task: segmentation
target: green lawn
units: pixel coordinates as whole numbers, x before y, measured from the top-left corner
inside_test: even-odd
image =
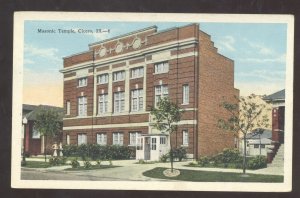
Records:
[[[40,161],[26,161],[26,165],[21,167],[34,168],[46,168],[51,167],[48,162]]]
[[[283,176],[271,175],[249,174],[248,173],[249,177],[241,177],[241,173],[216,172],[210,171],[184,170],[180,169],[180,175],[176,177],[167,177],[163,175],[163,171],[167,169],[168,168],[162,168],[158,167],[148,171],[144,172],[143,175],[148,177],[155,178],[174,180],[188,181],[203,182],[257,182],[274,183],[278,183],[283,182]]]
[[[101,169],[114,168],[119,167],[121,166],[106,165],[100,165],[102,166],[97,165],[93,165],[89,168],[84,168],[84,166],[81,166],[77,168],[68,168],[64,170],[69,171],[76,171],[91,170]]]

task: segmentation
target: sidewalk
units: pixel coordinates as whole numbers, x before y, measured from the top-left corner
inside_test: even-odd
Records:
[[[127,178],[133,176],[138,178],[136,179],[140,179],[143,177],[142,173],[148,170],[150,170],[156,167],[161,167],[170,168],[170,162],[165,163],[143,164],[137,164],[138,160],[113,160],[112,163],[116,166],[120,166],[120,167],[109,169],[98,169],[91,172],[101,172],[101,176],[111,176],[114,174],[118,174],[118,177]],[[174,168],[178,169],[195,170],[204,171],[227,172],[238,173],[242,173],[242,169],[237,169],[217,168],[187,167],[188,161],[181,162],[174,162]],[[275,167],[268,167],[263,169],[253,170],[246,170],[246,173],[258,174],[273,175],[284,175],[283,169]],[[40,171],[62,171],[67,168],[71,168],[71,165],[66,165],[64,166],[55,166],[47,168],[41,168]],[[27,158],[28,161],[44,161],[44,159],[32,158]],[[107,165],[110,163],[107,161],[102,161],[101,164],[103,165]],[[90,162],[93,164],[96,164],[95,160]],[[79,161],[82,166],[84,161]],[[82,172],[81,170],[77,172]]]

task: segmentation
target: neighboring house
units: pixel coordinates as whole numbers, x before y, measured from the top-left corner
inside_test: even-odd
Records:
[[[39,131],[35,130],[34,125],[34,123],[36,119],[36,115],[43,109],[53,109],[56,111],[61,112],[61,115],[63,115],[63,108],[51,106],[43,105],[37,105],[39,106],[23,104],[23,121],[22,126],[23,124],[22,131],[22,151],[24,148],[24,144],[25,142],[25,152],[31,155],[38,155],[43,154],[44,150],[44,141],[45,141],[44,137],[40,135]],[[48,152],[50,152],[51,144],[52,146],[54,140],[50,138],[49,137],[47,143],[46,147],[48,150]],[[24,142],[24,137],[25,137],[25,141]],[[61,119],[62,121],[62,116]]]
[[[284,117],[285,111],[285,89],[282,90],[267,96],[263,98],[268,103],[272,104],[272,143],[273,147],[272,152],[269,153],[268,158],[269,162],[272,162],[273,158],[275,157],[278,150],[280,149],[280,151],[283,150],[284,146],[284,125],[285,115]]]
[[[260,155],[267,156],[268,151],[269,152],[272,140],[272,131],[267,129],[265,129],[262,134],[258,134],[255,130],[251,133],[248,133],[246,136],[247,140],[246,150],[246,154],[251,156]],[[242,139],[240,142],[241,146],[240,147],[240,152],[243,153],[243,149],[244,147]]]
[[[235,147],[235,141],[232,133],[225,132],[216,126],[219,118],[226,118],[226,111],[218,105],[225,99],[229,102],[234,102],[234,95],[239,96],[239,90],[234,88],[234,61],[220,54],[214,44],[209,35],[199,29],[199,24],[192,24],[181,27],[158,31],[156,26],[146,28],[105,40],[89,44],[88,50],[64,58],[64,67],[61,71],[64,76],[64,101],[65,115],[63,123],[63,138],[64,144],[76,144],[97,143],[101,145],[121,145],[137,147],[139,159],[146,159],[157,160],[160,155],[169,150],[168,140],[169,136],[155,129],[151,123],[153,119],[150,115],[151,107],[156,105],[161,97],[168,97],[180,107],[185,110],[181,120],[178,124],[177,132],[172,134],[171,139],[173,147],[185,147],[190,157],[196,158],[200,156],[216,154],[226,148]]]

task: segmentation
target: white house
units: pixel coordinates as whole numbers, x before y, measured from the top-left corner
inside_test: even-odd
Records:
[[[272,137],[272,131],[268,129],[265,129],[262,134],[255,133],[255,131],[246,135],[247,140],[245,141],[247,142],[246,147],[246,154],[251,156],[260,155],[267,156],[267,154],[271,147]],[[241,139],[240,144],[240,152],[243,153],[244,144],[243,139]]]

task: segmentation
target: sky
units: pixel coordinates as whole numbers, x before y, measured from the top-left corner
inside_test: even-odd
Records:
[[[63,106],[63,75],[59,72],[63,67],[63,60],[62,58],[76,53],[88,50],[88,44],[106,39],[154,25],[158,26],[158,31],[174,27],[179,27],[190,23],[184,23],[130,22],[124,22],[66,21],[25,21],[24,28],[24,55],[23,104],[44,104],[58,106]],[[214,44],[218,49],[219,53],[233,60],[235,65],[234,75],[235,77],[235,88],[240,89],[240,95],[245,96],[249,95],[253,93],[259,95],[270,94],[285,88],[285,83],[287,32],[287,25],[278,23],[205,23],[194,21],[200,24],[200,29],[210,35]],[[39,33],[37,29],[55,30],[55,33]],[[59,29],[69,30],[73,29],[76,33],[59,33]],[[92,30],[94,33],[78,33],[79,29],[85,29]],[[111,32],[104,32],[96,33],[96,29],[109,29]]]

